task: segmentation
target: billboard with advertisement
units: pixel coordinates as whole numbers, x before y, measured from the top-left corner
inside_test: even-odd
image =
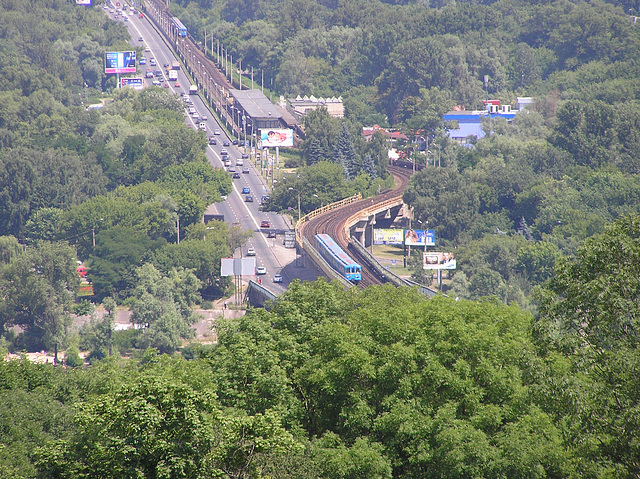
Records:
[[[137,90],[142,90],[144,86],[144,82],[142,78],[121,78],[121,87],[125,87],[127,86],[133,88]]]
[[[410,246],[435,246],[435,230],[411,230],[405,230],[404,233],[405,245]]]
[[[423,252],[423,269],[448,270],[452,270],[456,269],[456,261],[454,253],[438,252]]]
[[[134,73],[136,72],[136,52],[132,51],[126,52],[105,52],[105,74],[111,74]]]
[[[402,245],[404,241],[404,231],[401,229],[374,229],[374,245]]]
[[[293,129],[260,129],[260,135],[263,148],[268,147],[293,147]]]

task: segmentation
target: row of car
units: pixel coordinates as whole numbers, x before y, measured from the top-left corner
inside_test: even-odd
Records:
[[[265,275],[267,272],[266,267],[262,266],[258,266],[257,268],[256,266],[256,275]],[[281,274],[276,274],[273,278],[273,282],[276,283],[282,283],[283,279]],[[247,250],[246,256],[256,256],[256,252],[254,248],[250,246]]]

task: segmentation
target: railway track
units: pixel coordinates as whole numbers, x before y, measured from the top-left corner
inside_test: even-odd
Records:
[[[386,281],[364,266],[366,262],[362,259],[354,248],[350,246],[351,241],[345,234],[345,223],[349,217],[373,205],[401,196],[408,184],[413,170],[396,166],[390,166],[389,171],[395,178],[395,188],[374,198],[367,198],[321,215],[309,221],[304,228],[304,236],[312,245],[315,234],[326,233],[333,237],[338,244],[352,255],[356,261],[362,265],[362,279],[359,285],[362,289],[372,285],[381,284]]]

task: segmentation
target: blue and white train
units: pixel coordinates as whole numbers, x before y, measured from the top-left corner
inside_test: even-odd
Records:
[[[172,17],[172,24],[176,31],[178,36],[185,37],[188,35],[187,29],[177,17]]]
[[[316,249],[332,268],[348,280],[357,284],[361,279],[361,266],[354,261],[350,256],[346,254],[334,240],[328,234],[317,234],[315,237],[315,245]]]

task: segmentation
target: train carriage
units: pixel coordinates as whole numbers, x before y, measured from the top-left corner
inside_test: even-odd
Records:
[[[348,280],[357,284],[361,279],[361,266],[358,264],[347,254],[340,247],[328,234],[317,234],[315,237],[315,245],[317,250],[332,268]]]

